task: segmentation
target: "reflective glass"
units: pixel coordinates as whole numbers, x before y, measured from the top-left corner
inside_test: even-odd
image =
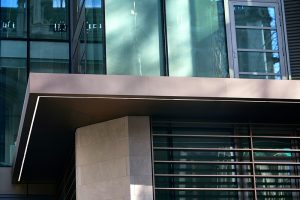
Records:
[[[275,178],[257,178],[256,181],[257,181],[256,183],[257,187],[272,188],[291,188],[291,184],[292,185],[294,181],[295,183],[295,178],[281,178],[279,177]]]
[[[206,138],[200,137],[202,138],[196,137],[190,137],[186,138],[180,137],[176,138],[176,137],[172,139],[173,145],[173,147],[184,147],[203,148],[207,148],[211,147],[212,148],[216,148],[220,147],[228,149],[234,148],[233,144],[234,145],[240,148],[249,148],[249,139],[247,138],[241,138],[237,144],[232,143],[232,138],[225,138],[204,137]],[[165,146],[168,144],[169,140],[170,137],[158,137],[155,141],[155,145],[158,146]]]
[[[26,38],[27,27],[26,26],[27,19],[26,14],[26,0],[1,0],[0,3],[0,28],[1,38]]]
[[[85,2],[86,25],[87,35],[87,40],[93,42],[102,42],[103,32],[103,10],[99,0],[98,1],[94,0],[90,0]]]
[[[212,164],[184,163],[183,164],[175,163],[172,164],[172,171],[170,171],[171,169],[170,170],[171,165],[168,163],[156,163],[154,169],[156,174],[168,174],[172,173],[177,174],[189,174],[196,175],[203,174],[208,175],[221,174],[226,175],[235,174],[237,173],[247,175],[251,175],[252,171],[251,167],[247,164],[241,165],[238,167],[236,167],[231,164]]]
[[[27,82],[26,59],[26,42],[20,41],[13,41],[0,41],[0,166],[10,166],[13,161],[15,150],[15,143],[18,132],[19,125],[22,108]]]
[[[298,161],[299,138],[295,138],[295,132],[297,127],[293,126],[245,125],[236,124],[233,130],[229,124],[223,124],[223,131],[215,124],[209,124],[205,125],[198,123],[171,122],[167,120],[160,124],[155,121],[152,127],[154,162],[154,169],[155,191],[156,199],[162,200],[171,199],[254,199],[253,194],[257,189],[257,199],[294,199],[290,197],[297,197],[300,179],[298,171],[299,159]],[[289,189],[296,189],[292,192],[286,191],[281,191],[282,188]],[[233,188],[238,188],[238,193],[234,193]],[[249,156],[252,151],[254,156]]]
[[[257,198],[260,199],[269,200],[274,199],[291,200],[297,199],[299,196],[299,191],[293,191],[295,192],[280,190],[282,191],[275,191],[269,190],[271,191],[259,191],[257,194]]]
[[[86,61],[85,65],[86,65],[85,73],[92,74],[103,74],[104,72],[103,41],[103,36],[104,32],[103,25],[103,8],[100,0],[86,0],[85,3],[86,25],[86,37],[87,43],[85,47],[86,53]]]
[[[256,165],[255,170],[255,171],[257,175],[262,175],[266,176],[271,175],[275,175],[279,176],[279,177],[276,178],[280,178],[280,176],[284,176],[294,175],[295,173],[293,172],[294,168],[292,165],[281,165],[278,163],[278,165],[274,165],[270,164],[271,165],[266,164],[262,164]],[[280,162],[281,161],[277,161],[275,162]],[[282,160],[281,162],[283,162]]]
[[[249,178],[237,178],[215,177],[187,177],[183,176],[175,177],[157,176],[155,179],[155,186],[158,187],[165,187],[186,188],[237,188],[238,186],[238,182],[244,182],[246,187],[252,187],[251,179]],[[210,169],[213,170],[215,169]]]
[[[251,75],[245,74],[241,74],[240,73],[239,78],[254,79],[265,79],[276,80],[280,80],[282,79],[280,75],[279,76],[267,75]]]
[[[223,1],[217,0],[166,0],[167,37],[168,49],[169,71],[170,76],[189,76],[212,77],[229,77],[228,68],[225,28],[224,10]]]
[[[237,45],[238,48],[247,49],[253,49],[274,50],[279,50],[278,41],[278,36],[277,31],[273,30],[266,30],[260,29],[262,30],[256,29],[236,29],[236,33]]]
[[[69,43],[65,42],[41,42],[34,41],[30,42],[30,72],[59,73],[68,73],[69,69]]]
[[[31,0],[30,3],[30,37],[37,39],[61,39],[65,40],[68,39],[68,28],[69,30],[68,21],[68,0]]]
[[[77,73],[81,73],[84,74],[86,70],[86,40],[85,35],[86,37],[85,30],[86,32],[85,27],[82,27],[80,33],[79,39],[79,43],[77,43],[78,47],[77,45],[76,51],[78,51],[78,54],[76,55],[78,58],[79,62],[79,66],[80,66]]]
[[[250,26],[265,27],[269,27],[276,28],[276,21],[275,8],[273,7],[264,7],[252,6],[236,5],[235,7],[234,5],[235,25],[238,26]]]
[[[162,56],[162,48],[160,48],[161,38],[160,34],[161,32],[161,20],[159,16],[160,8],[160,0],[141,0],[137,1],[127,0],[107,0],[105,3],[106,45],[107,73],[110,74],[122,74],[146,76],[158,76],[162,74],[163,65],[162,64],[163,59]]]
[[[167,156],[172,152],[173,156],[172,159],[176,160],[195,161],[231,161],[237,157],[247,161],[251,160],[249,159],[250,155],[248,151],[241,152],[231,151],[221,151],[212,150],[206,151],[202,151],[174,150],[156,150],[157,154],[153,157],[158,160],[169,159],[171,158]]]
[[[271,73],[280,74],[280,70],[279,55],[278,53],[272,53],[252,52],[238,52],[238,60],[239,68],[240,72],[252,72]]]
[[[105,72],[105,68],[103,56],[103,47],[102,43],[89,43],[87,44],[86,57],[87,61],[86,66],[86,72],[84,73],[91,74],[104,74]]]
[[[253,199],[253,192],[249,191],[239,191],[241,192],[233,191],[211,191],[207,190],[205,191],[183,190],[176,191],[164,190],[157,190],[156,195],[155,193],[156,200],[175,200],[173,199],[180,200],[230,200],[251,199]]]

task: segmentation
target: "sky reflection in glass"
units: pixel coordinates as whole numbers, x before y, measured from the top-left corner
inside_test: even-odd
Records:
[[[19,0],[1,0],[0,6],[2,7],[15,8],[17,7],[17,1]]]
[[[101,8],[101,1],[99,0],[86,0],[85,5],[86,8]]]

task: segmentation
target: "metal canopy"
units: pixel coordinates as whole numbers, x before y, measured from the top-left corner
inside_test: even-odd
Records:
[[[77,128],[88,125],[125,116],[151,116],[159,118],[192,119],[204,121],[210,121],[258,123],[287,123],[300,124],[300,81],[281,81],[234,79],[200,78],[150,77],[95,75],[57,74],[30,74],[20,125],[17,141],[17,149],[13,172],[13,181],[23,183],[40,183],[57,182],[61,176],[74,146],[74,135]]]

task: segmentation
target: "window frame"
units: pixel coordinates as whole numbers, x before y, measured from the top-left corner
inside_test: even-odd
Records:
[[[278,51],[280,62],[280,75],[282,80],[290,79],[290,68],[288,58],[288,51],[287,40],[284,15],[283,4],[280,0],[224,0],[226,26],[227,42],[229,69],[230,78],[240,78],[240,69],[239,71],[237,52],[238,51],[236,37],[234,11],[234,6],[237,5],[253,6],[270,7],[270,6],[275,8],[276,22],[276,29],[278,37],[278,44],[279,48]],[[252,73],[250,72],[246,75],[252,75],[256,76],[263,75],[267,76],[270,75],[277,75],[274,73],[262,73],[254,72]]]

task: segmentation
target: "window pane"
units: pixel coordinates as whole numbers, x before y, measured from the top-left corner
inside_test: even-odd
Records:
[[[8,166],[12,164],[14,156],[15,148],[15,143],[18,131],[20,118],[26,87],[27,78],[26,63],[26,42],[18,41],[0,41],[0,111],[1,109],[0,116],[0,166]]]
[[[278,53],[273,53],[253,52],[238,52],[238,61],[240,72],[254,72],[269,73],[273,73],[280,74],[280,70],[279,55]]]
[[[176,188],[237,188],[239,182],[244,182],[246,187],[251,188],[252,186],[251,179],[249,178],[240,178],[212,177],[188,177],[182,176],[177,177],[157,176],[155,179],[155,186],[158,187],[172,187],[172,186]],[[210,170],[214,170],[213,168]]]
[[[166,0],[166,9],[167,27],[169,70],[170,76],[189,76],[212,77],[228,77],[228,68],[226,44],[224,13],[223,1],[217,0],[189,0]]]
[[[295,191],[293,192],[289,191],[285,191],[281,190],[283,191],[259,191],[257,194],[258,199],[274,199],[276,196],[276,200],[277,199],[292,200],[296,198],[298,198],[299,194],[299,191]]]
[[[137,1],[125,0],[109,0],[105,2],[106,10],[106,17],[105,15],[106,23],[106,41],[107,73],[110,74],[146,75],[153,75],[157,76],[161,75],[162,69],[162,59],[161,55],[162,48],[160,48],[161,37],[160,35],[161,29],[159,13],[160,0],[141,0]]]
[[[102,43],[88,43],[86,47],[87,48],[86,52],[87,56],[86,57],[87,61],[86,66],[86,72],[84,73],[91,74],[104,74],[105,70],[105,67],[103,57],[103,47]]]
[[[68,8],[67,10],[68,0],[34,0],[30,2],[30,37],[40,39],[68,39]]]
[[[171,164],[169,163],[156,163],[154,167],[155,171],[155,174],[172,174],[170,173],[179,174],[189,174],[196,175],[198,174],[213,175],[217,174],[230,175],[238,173],[241,173],[245,175],[251,175],[252,171],[251,166],[246,164],[239,167],[232,166],[234,165],[232,164],[196,164],[186,163],[182,164],[176,163]],[[237,169],[239,169],[242,171],[237,171]],[[171,157],[170,154],[169,157]],[[157,153],[156,151],[155,154]]]
[[[162,190],[158,190],[155,195],[156,196],[156,200],[172,200],[177,199],[181,200],[182,199],[186,200],[203,199],[226,200],[230,199],[230,200],[251,199],[253,199],[253,192],[248,192],[240,191],[242,192],[232,191],[182,191],[184,190],[178,191]]]
[[[281,76],[279,75],[280,76],[266,75],[251,75],[245,74],[241,74],[240,73],[239,78],[254,79],[266,79],[277,80],[281,80]]]
[[[37,72],[58,73],[68,73],[69,69],[69,44],[65,42],[30,42],[30,71],[33,72]]]
[[[278,43],[278,36],[277,31],[273,30],[266,30],[260,29],[262,30],[252,29],[236,29],[236,33],[237,45],[238,48],[250,49],[254,49],[275,50],[279,50]]]
[[[17,0],[1,0],[0,5],[0,15],[1,17],[0,22],[0,26],[1,38],[25,38],[26,36],[26,2],[25,0],[21,1]]]
[[[220,131],[220,128],[216,129],[219,124],[208,124],[198,123],[194,121],[190,122],[173,122],[168,120],[160,122],[154,120],[152,127],[155,191],[156,199],[162,200],[171,199],[255,199],[254,195],[258,194],[258,199],[278,199],[280,196],[283,199],[294,199],[290,197],[298,197],[298,188],[300,179],[298,171],[299,160],[297,159],[298,155],[298,142],[299,138],[295,138],[297,126],[272,126],[264,124],[256,125],[247,125],[235,124],[234,129],[229,132],[231,125],[227,124],[220,124],[224,127],[224,131]],[[293,192],[287,191],[280,192],[282,188],[294,190]],[[250,149],[240,149],[244,146]],[[253,152],[255,156],[249,156]],[[219,134],[223,132],[229,134]],[[237,191],[233,190],[237,187]],[[222,144],[221,139],[224,140]]]
[[[235,22],[236,26],[250,26],[265,27],[269,27],[276,28],[276,20],[275,9],[272,7],[261,7],[253,6],[236,5],[234,8]]]
[[[102,42],[103,32],[103,23],[102,25],[103,19],[103,10],[100,3],[102,1],[98,0],[99,1],[94,0],[90,0],[85,2],[86,22],[87,36],[87,40],[90,41],[98,42]]]
[[[86,34],[87,44],[85,45],[86,51],[86,68],[84,73],[93,74],[102,74],[106,71],[104,70],[103,49],[103,12],[102,5],[100,0],[86,0],[85,2],[86,20]]]

